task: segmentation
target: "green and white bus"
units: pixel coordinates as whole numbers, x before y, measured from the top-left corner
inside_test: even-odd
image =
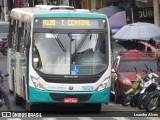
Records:
[[[9,41],[8,58],[7,63],[8,61],[9,85],[9,90],[14,93],[14,100],[16,105],[20,104],[22,100],[25,101],[27,110],[32,110],[35,105],[43,103],[57,103],[64,104],[73,103],[79,105],[91,105],[91,108],[100,112],[102,103],[108,103],[110,100],[111,72],[111,65],[110,28],[107,16],[103,14],[96,13],[81,9],[75,9],[70,6],[38,5],[34,7],[12,9],[10,18]]]

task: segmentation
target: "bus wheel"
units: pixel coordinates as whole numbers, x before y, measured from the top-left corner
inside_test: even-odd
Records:
[[[19,97],[15,92],[14,95],[14,102],[16,106],[22,105],[23,103],[23,101],[21,97]]]
[[[9,89],[9,93],[13,94],[14,96],[14,88],[15,90],[14,85],[14,70],[12,70],[12,74],[11,77],[12,85],[11,83],[12,87],[13,90]]]
[[[85,106],[89,109],[86,109],[87,111],[92,112],[100,112],[101,110],[101,103],[93,103],[91,104],[87,104],[87,106]]]
[[[25,108],[26,110],[30,112],[32,111],[36,111],[39,110],[35,107],[37,107],[36,104],[30,104],[30,103],[26,101]]]

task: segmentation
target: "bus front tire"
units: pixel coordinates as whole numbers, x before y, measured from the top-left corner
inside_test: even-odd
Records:
[[[86,107],[87,109],[86,110],[90,112],[100,112],[101,110],[101,103],[93,103],[91,104],[87,104]]]
[[[30,112],[33,111],[37,111],[39,109],[37,109],[35,104],[30,104],[30,103],[26,101],[25,104],[25,109]]]
[[[21,97],[19,97],[15,92],[14,95],[14,102],[16,106],[19,106],[23,104],[23,101]]]

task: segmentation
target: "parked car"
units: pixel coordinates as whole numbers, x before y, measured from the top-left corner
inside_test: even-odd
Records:
[[[117,56],[112,66],[112,80],[111,89],[111,93],[115,95],[115,101],[116,103],[120,103],[121,101],[121,99],[125,91],[126,91],[132,87],[132,83],[136,81],[136,74],[135,67],[136,67],[138,72],[140,72],[141,76],[144,77],[145,77],[146,72],[145,74],[146,69],[145,65],[152,69],[153,72],[155,72],[160,75],[160,67],[159,63],[156,58],[154,58],[150,56],[145,55],[145,54],[138,50],[129,50],[122,55]]]
[[[160,57],[159,54],[158,50],[159,52],[159,48],[156,48],[156,45],[158,45],[158,41],[157,44],[153,44],[155,45],[148,43],[150,42],[142,41],[138,41],[138,43],[143,45],[144,46],[142,51],[147,54],[151,56],[156,58],[157,59]],[[156,43],[155,41],[154,43]]]

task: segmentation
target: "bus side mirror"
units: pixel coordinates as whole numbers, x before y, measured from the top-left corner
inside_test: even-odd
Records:
[[[26,38],[25,43],[25,47],[28,48],[30,47],[31,41],[30,37],[28,38]]]

